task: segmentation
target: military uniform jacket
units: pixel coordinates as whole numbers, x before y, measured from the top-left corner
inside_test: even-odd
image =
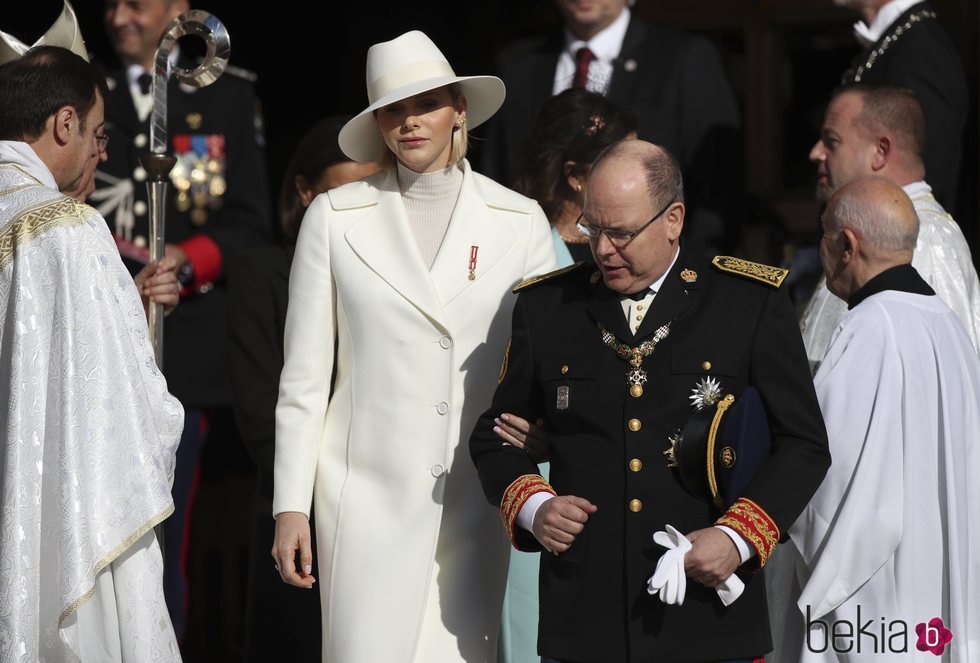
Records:
[[[196,271],[179,305],[165,320],[164,372],[171,390],[188,408],[231,404],[226,357],[224,266],[240,248],[267,242],[271,236],[271,218],[268,189],[254,86],[239,74],[227,72],[211,85],[197,90],[171,80],[168,92],[169,151],[180,160],[171,175],[165,226],[166,242],[182,246]],[[109,136],[108,159],[97,171],[97,189],[89,201],[101,211],[117,240],[127,240],[120,249],[126,259],[127,249],[146,245],[149,239],[146,177],[138,158],[149,152],[150,117],[141,122],[133,105],[125,70],[107,72],[108,96],[105,102],[106,132]],[[134,274],[142,266],[138,260],[126,260]],[[120,215],[131,215],[133,222],[129,231]]]
[[[653,543],[652,535],[669,523],[685,533],[712,525],[721,515],[705,498],[688,493],[664,460],[670,436],[678,432],[692,412],[692,388],[709,376],[721,383],[723,392],[738,395],[751,384],[759,389],[768,415],[774,449],[743,495],[722,521],[743,535],[759,553],[746,564],[746,572],[759,565],[806,504],[829,466],[826,436],[792,307],[786,295],[753,279],[720,272],[706,262],[691,261],[682,251],[635,336],[629,332],[618,294],[609,290],[591,268],[579,268],[523,290],[514,307],[512,340],[491,409],[480,418],[471,439],[471,452],[488,500],[501,508],[516,547],[527,550],[542,549],[530,533],[512,524],[518,505],[531,494],[517,495],[538,470],[531,460],[515,447],[502,445],[492,432],[493,418],[506,411],[531,419],[542,416],[550,436],[551,484],[557,494],[583,496],[598,507],[568,552],[541,556],[539,653],[575,662],[650,661],[702,661],[758,656],[771,649],[764,584],[759,574],[742,573],[746,592],[726,609],[714,592],[690,580],[683,606],[666,606],[645,588],[664,549]],[[630,366],[601,340],[599,324],[633,347],[669,322],[670,333],[641,364],[649,375],[641,396],[631,396],[625,376]]]
[[[966,77],[960,58],[950,37],[938,20],[931,3],[921,2],[910,7],[887,28],[876,43],[858,53],[852,61],[852,66],[842,77],[842,83],[892,84],[904,86],[914,91],[922,107],[926,128],[926,142],[923,155],[928,181],[934,186],[934,194],[943,206],[955,212],[957,192],[963,158],[963,138],[969,106],[969,95]]]

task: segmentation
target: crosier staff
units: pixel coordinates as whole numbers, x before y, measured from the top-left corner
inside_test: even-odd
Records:
[[[212,14],[199,10],[190,10],[175,18],[164,31],[156,51],[151,86],[153,99],[150,133],[151,152],[139,159],[147,175],[149,210],[149,256],[151,261],[162,259],[165,252],[165,205],[170,172],[176,162],[176,158],[168,154],[167,113],[167,84],[172,75],[181,82],[196,87],[204,87],[216,81],[226,68],[230,51],[230,38],[224,25]],[[195,69],[189,70],[171,64],[170,56],[178,40],[187,35],[196,35],[205,40],[207,51],[202,61]],[[150,337],[158,367],[163,368],[163,305],[150,302],[149,323]]]

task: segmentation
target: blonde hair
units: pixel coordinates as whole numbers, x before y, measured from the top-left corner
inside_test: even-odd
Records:
[[[466,156],[468,149],[468,132],[465,115],[461,125],[453,128],[452,143],[448,166],[454,166]],[[391,171],[397,169],[397,160],[394,154],[382,140],[381,152],[377,160],[382,171]],[[460,100],[464,98],[461,87],[457,82],[446,86],[454,105],[458,104]]]

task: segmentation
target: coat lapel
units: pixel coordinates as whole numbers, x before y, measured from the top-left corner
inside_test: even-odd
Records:
[[[464,161],[464,176],[458,200],[455,206],[447,232],[432,267],[431,277],[441,305],[445,306],[472,285],[489,273],[492,268],[513,246],[517,239],[517,233],[514,227],[505,219],[496,214],[492,204],[482,195],[468,163]],[[470,260],[475,252],[474,278],[470,279]]]
[[[414,238],[411,233],[404,207],[400,199],[396,172],[389,171],[380,186],[377,204],[361,220],[354,223],[345,233],[346,240],[354,251],[369,268],[424,314],[442,327],[446,327],[445,315],[431,277],[422,260]]]
[[[636,340],[641,339],[654,333],[659,327],[676,319],[682,315],[696,297],[697,291],[697,284],[696,277],[693,283],[681,279],[681,273],[688,269],[685,253],[682,249],[661,288],[654,299],[649,312],[642,322],[636,334]]]
[[[600,280],[596,287],[596,295],[587,303],[587,311],[593,319],[615,335],[620,342],[629,343],[633,336],[629,329],[622,305],[622,295],[611,290]]]
[[[633,89],[637,82],[646,72],[636,71],[644,59],[639,57],[639,49],[646,37],[647,27],[639,20],[634,17],[630,19],[619,55],[613,62],[613,73],[608,94],[609,98],[628,107],[630,101],[636,97]]]

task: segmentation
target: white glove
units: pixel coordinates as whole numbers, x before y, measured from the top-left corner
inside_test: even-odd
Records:
[[[681,533],[672,526],[668,524],[665,531],[659,531],[653,534],[654,542],[668,549],[658,561],[655,571],[648,582],[648,594],[658,593],[662,602],[669,605],[682,605],[686,594],[686,574],[684,568],[684,556],[692,547],[690,541]]]
[[[648,593],[652,595],[659,592],[660,599],[666,604],[682,605],[686,592],[686,574],[684,570],[684,556],[692,547],[690,541],[674,527],[668,524],[665,531],[659,531],[653,534],[654,542],[668,549],[658,562],[655,572],[648,581]],[[734,602],[744,590],[744,583],[733,573],[729,578],[715,588],[720,600],[726,607]]]

